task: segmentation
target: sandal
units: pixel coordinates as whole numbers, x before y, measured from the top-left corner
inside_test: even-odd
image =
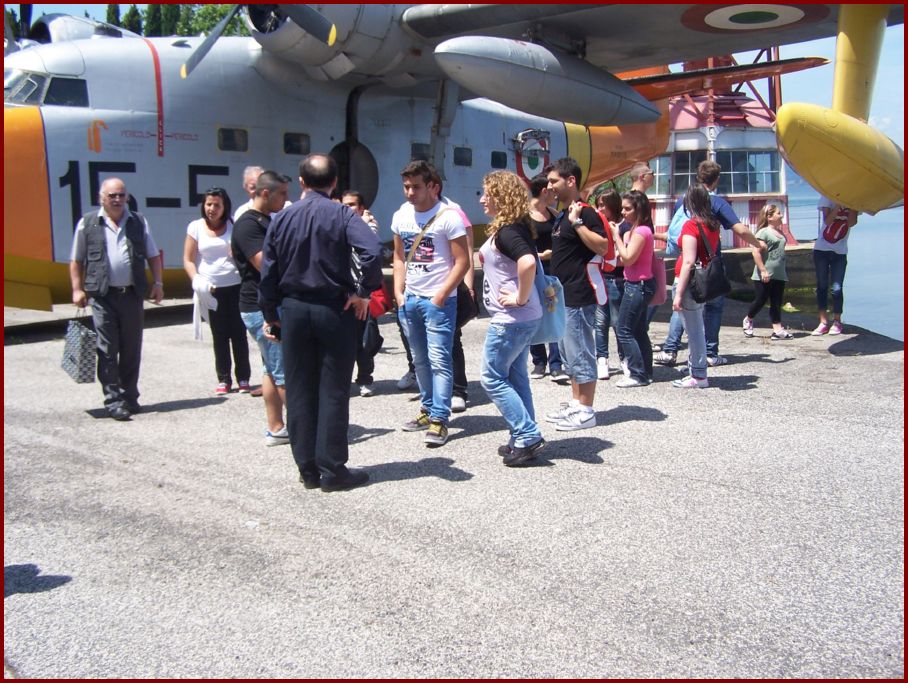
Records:
[[[784,329],[777,332],[773,332],[771,336],[771,340],[781,340],[792,339],[795,337],[787,330]]]

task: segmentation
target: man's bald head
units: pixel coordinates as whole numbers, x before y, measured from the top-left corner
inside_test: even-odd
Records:
[[[306,188],[328,192],[335,186],[338,175],[338,168],[336,162],[331,156],[323,154],[310,154],[300,162],[299,169],[301,180]]]

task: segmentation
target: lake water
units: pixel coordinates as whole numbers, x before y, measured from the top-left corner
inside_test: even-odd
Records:
[[[852,324],[904,342],[904,251],[905,241],[904,206],[879,212],[876,216],[861,214],[849,237],[848,250],[848,262],[844,285],[844,309],[842,318],[845,325]],[[818,222],[817,193],[788,169],[789,219],[792,233],[797,240],[816,240]]]

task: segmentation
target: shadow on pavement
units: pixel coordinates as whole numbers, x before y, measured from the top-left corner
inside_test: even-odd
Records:
[[[41,570],[34,564],[4,566],[4,597],[19,593],[37,593],[52,590],[71,581],[73,577],[62,575],[53,575],[39,576]]]
[[[453,466],[454,460],[450,458],[440,457],[429,457],[416,461],[406,461],[385,463],[361,467],[369,474],[371,484],[393,481],[399,481],[427,477],[435,477],[453,482],[466,481],[473,478],[473,474]]]

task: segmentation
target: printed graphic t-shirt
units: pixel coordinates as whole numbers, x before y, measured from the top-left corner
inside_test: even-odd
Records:
[[[450,248],[450,240],[466,236],[466,229],[459,211],[451,208],[440,202],[428,211],[418,213],[410,202],[402,205],[392,218],[391,231],[402,239],[406,267],[405,291],[418,296],[431,297],[440,289],[455,263]],[[419,242],[412,258],[408,258],[416,240],[425,225],[443,208],[444,212],[435,220]],[[450,296],[456,296],[456,289],[451,292]]]

